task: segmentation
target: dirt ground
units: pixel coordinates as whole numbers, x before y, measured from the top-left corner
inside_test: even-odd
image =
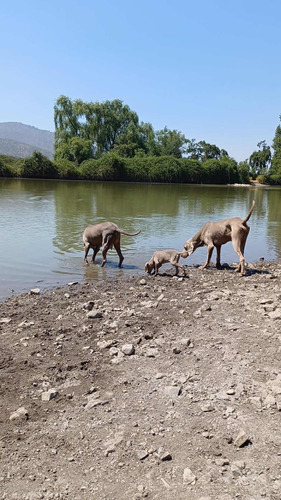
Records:
[[[69,284],[67,288],[51,290],[41,294],[37,291],[8,299],[0,305],[0,328],[1,342],[0,375],[1,379],[0,398],[1,451],[0,498],[27,500],[44,499],[135,500],[144,498],[158,500],[257,500],[262,499],[281,500],[281,262],[248,264],[247,276],[241,277],[226,265],[223,270],[187,268],[188,277],[173,277],[174,270],[167,267],[159,277],[144,275],[84,284]]]

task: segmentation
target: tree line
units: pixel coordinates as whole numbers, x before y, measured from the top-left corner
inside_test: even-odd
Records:
[[[277,126],[272,146],[273,152],[264,140],[257,144],[258,150],[253,152],[249,159],[239,163],[229,156],[226,150],[202,140],[198,142],[194,139],[188,139],[179,131],[166,128],[156,131],[150,123],[140,122],[137,113],[119,99],[111,101],[86,103],[81,100],[72,100],[65,96],[59,96],[54,107],[55,135],[55,153],[53,163],[37,151],[29,158],[17,160],[0,156],[0,176],[11,176],[72,179],[157,182],[217,183],[222,184],[241,182],[246,183],[252,178],[264,183],[273,184],[281,184],[281,126]]]

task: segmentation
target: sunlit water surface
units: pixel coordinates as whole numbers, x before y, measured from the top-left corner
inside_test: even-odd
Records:
[[[0,301],[14,293],[25,292],[36,286],[43,290],[75,281],[79,282],[133,274],[144,274],[144,265],[156,249],[174,248],[181,250],[185,241],[196,233],[207,220],[218,220],[233,216],[247,216],[253,198],[257,202],[249,224],[251,228],[245,251],[246,261],[255,262],[261,257],[270,260],[281,258],[281,188],[263,187],[214,186],[118,183],[98,183],[75,181],[0,179]],[[113,221],[128,232],[135,232],[141,228],[141,234],[135,237],[121,236],[121,247],[125,258],[122,269],[118,269],[118,256],[114,250],[109,251],[106,267],[100,268],[101,252],[97,255],[96,263],[85,266],[83,262],[83,249],[82,234],[85,227],[103,221]],[[188,266],[205,263],[207,248],[201,248],[182,263]],[[222,247],[222,262],[232,263],[238,260],[230,242]]]

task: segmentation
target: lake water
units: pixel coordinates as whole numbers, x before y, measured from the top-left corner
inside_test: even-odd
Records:
[[[0,179],[0,301],[14,293],[25,292],[37,286],[42,290],[65,284],[72,281],[86,281],[132,274],[144,274],[144,265],[156,249],[174,248],[181,250],[185,241],[196,233],[207,220],[218,220],[233,216],[247,216],[253,198],[257,202],[249,223],[251,227],[245,250],[245,261],[254,262],[263,256],[266,260],[281,259],[281,187],[250,187],[119,183],[98,183],[79,181],[66,181],[14,179]],[[124,258],[123,268],[118,269],[118,256],[114,250],[108,251],[108,262],[104,268],[100,268],[101,252],[97,255],[96,264],[84,266],[82,234],[85,227],[103,221],[113,221],[128,232],[143,231],[136,237],[121,236],[121,245]],[[206,247],[198,249],[192,256],[181,262],[188,266],[205,263]],[[237,262],[238,258],[230,242],[222,247],[222,262]]]

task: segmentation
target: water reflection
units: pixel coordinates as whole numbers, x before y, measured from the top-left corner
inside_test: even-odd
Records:
[[[0,179],[0,272],[0,297],[7,296],[11,288],[22,291],[42,279],[47,286],[55,285],[76,279],[97,279],[129,273],[143,272],[143,264],[157,248],[182,248],[184,242],[190,237],[208,220],[218,220],[232,216],[246,217],[253,198],[257,202],[250,221],[251,230],[246,244],[246,260],[254,261],[262,257],[269,260],[281,257],[281,188],[267,188],[220,186],[114,183],[99,183],[71,181]],[[121,245],[125,260],[123,269],[118,269],[118,258],[114,250],[108,253],[108,264],[103,270],[98,265],[84,266],[82,235],[85,226],[109,219],[130,233],[142,229],[140,236],[132,237],[122,236]],[[238,258],[229,243],[222,247],[222,262],[236,262]],[[184,264],[191,265],[205,261],[206,249],[198,249]],[[98,254],[97,263],[102,258]]]

